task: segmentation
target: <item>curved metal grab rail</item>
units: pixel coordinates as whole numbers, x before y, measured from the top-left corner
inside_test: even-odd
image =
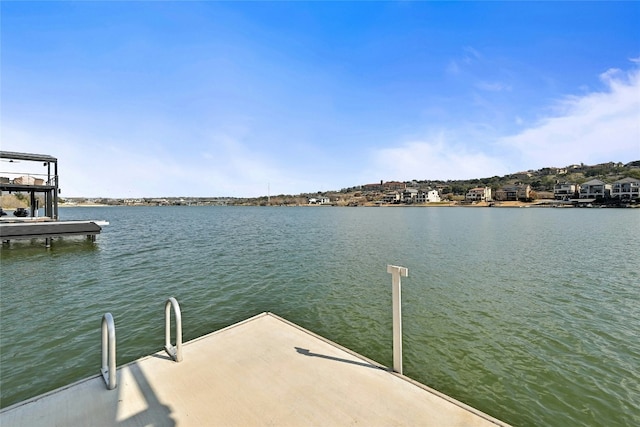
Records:
[[[115,325],[113,317],[110,313],[105,313],[102,319],[101,330],[102,328],[102,359],[101,374],[109,390],[115,389],[117,385],[116,380],[116,344]]]
[[[178,362],[182,361],[182,327],[180,306],[175,298],[171,297],[165,302],[165,350],[174,361]],[[176,337],[176,344],[174,347],[170,341],[170,306],[172,307],[175,315]]]

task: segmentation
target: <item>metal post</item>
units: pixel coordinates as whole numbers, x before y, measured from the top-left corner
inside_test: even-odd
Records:
[[[55,185],[53,193],[53,201],[52,199],[53,206],[52,219],[58,220],[58,195],[59,191],[58,174],[58,168],[57,159],[54,164],[54,179]]]
[[[393,318],[393,370],[401,374],[403,373],[402,364],[402,330],[401,307],[401,277],[408,277],[408,269],[404,267],[389,265],[387,267],[387,272],[392,274],[392,296]]]
[[[102,361],[101,372],[104,380],[109,390],[116,388],[116,347],[115,324],[111,313],[105,313],[102,319]]]
[[[182,361],[182,334],[181,313],[179,305],[175,298],[171,297],[165,302],[165,350],[174,361],[178,362]],[[176,335],[176,346],[171,345],[170,338],[170,307],[172,307],[175,315]]]
[[[31,217],[35,217],[36,215],[36,208],[37,210],[36,204],[35,191],[31,191],[30,194],[30,211]]]

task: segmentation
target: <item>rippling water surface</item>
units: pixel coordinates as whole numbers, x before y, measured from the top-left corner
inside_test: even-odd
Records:
[[[161,349],[164,344],[164,300],[173,295],[181,303],[185,341],[264,311],[273,312],[388,366],[392,365],[391,305],[391,277],[386,272],[387,263],[408,267],[410,276],[403,281],[404,374],[517,426],[640,425],[640,211],[628,209],[349,208],[166,207],[61,208],[61,219],[104,219],[110,222],[94,244],[80,239],[58,240],[49,251],[39,242],[15,242],[1,251],[0,336],[0,387],[2,407],[100,372],[100,321],[104,312],[111,312],[116,320],[119,365]]]

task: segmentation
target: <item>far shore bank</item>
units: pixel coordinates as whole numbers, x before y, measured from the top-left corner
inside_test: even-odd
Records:
[[[547,207],[553,205],[558,204],[558,201],[552,200],[542,200],[533,202],[508,201],[494,202],[489,203],[485,202],[470,203],[454,202],[427,203],[425,204],[384,204],[371,202],[355,205],[325,204],[273,204],[269,205],[265,204],[229,204],[229,206],[261,206],[284,207],[371,207],[394,208],[419,207],[435,208],[446,207],[476,208],[483,207]],[[164,205],[148,204],[111,204],[89,203],[64,203],[59,205],[60,208],[95,207],[107,207],[130,206],[136,207],[145,206],[175,206],[168,204]],[[202,206],[202,204],[195,204],[189,205],[183,204],[180,206]]]

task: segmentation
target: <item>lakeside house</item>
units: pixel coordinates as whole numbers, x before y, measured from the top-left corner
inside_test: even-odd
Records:
[[[608,184],[601,180],[597,179],[593,179],[580,185],[579,194],[579,199],[601,199],[610,198],[611,194],[612,185]]]
[[[627,177],[614,182],[611,189],[611,197],[615,199],[625,200],[626,199],[640,199],[640,180],[633,178]]]
[[[506,186],[496,191],[495,200],[500,201],[529,201],[531,198],[531,186],[528,184],[515,184],[517,185]]]
[[[471,189],[466,193],[465,198],[466,201],[476,202],[479,201],[491,201],[491,187],[477,187]]]
[[[310,198],[308,203],[311,205],[328,205],[331,203],[329,197],[318,197],[316,198]]]
[[[402,193],[402,201],[407,204],[415,203],[418,195],[418,189],[414,188],[406,188]]]
[[[440,195],[438,191],[433,189],[424,190],[413,188],[405,188],[402,192],[398,191],[386,192],[382,199],[383,203],[394,204],[405,203],[403,204],[426,203],[433,203],[441,201]]]
[[[555,200],[566,200],[574,198],[577,198],[578,194],[578,188],[577,184],[565,182],[557,182],[554,186],[553,192]]]
[[[431,190],[423,191],[422,191],[418,193],[417,200],[416,198],[417,203],[436,203],[441,201],[440,195],[438,191],[434,189]]]

